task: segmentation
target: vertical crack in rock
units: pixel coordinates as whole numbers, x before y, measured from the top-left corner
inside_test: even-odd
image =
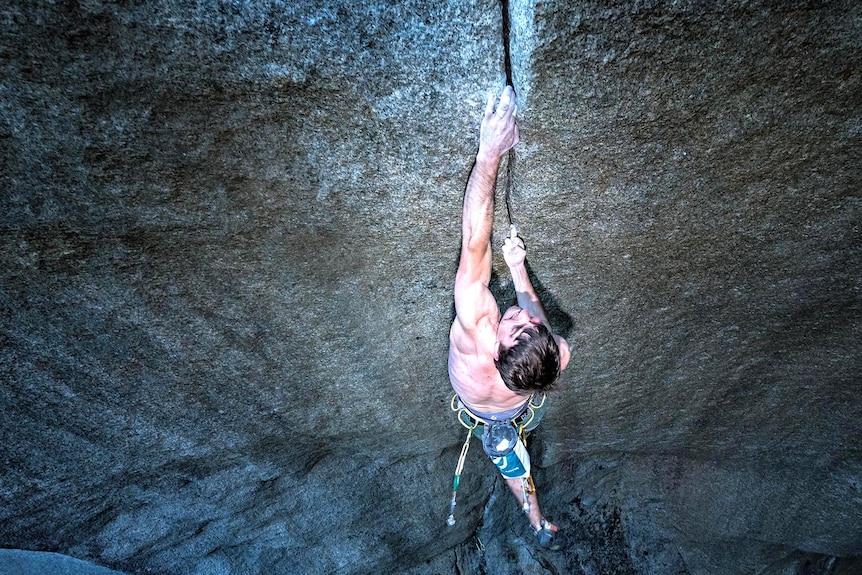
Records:
[[[518,96],[519,110],[522,114],[526,110],[531,86],[531,64],[533,49],[536,44],[535,17],[535,0],[501,0],[502,18],[502,29],[504,53],[504,64],[507,82],[513,86]]]
[[[501,0],[502,22],[502,35],[504,54],[504,67],[506,76],[507,84],[515,86],[512,71],[510,40],[510,29],[511,31],[509,0]]]
[[[533,24],[534,18],[534,0],[501,0],[502,34],[504,57],[504,67],[507,83],[513,87],[517,96],[519,113],[523,114],[526,109],[530,82],[528,72],[534,38]],[[507,216],[510,224],[515,222],[511,199],[515,184],[516,153],[514,149],[508,152],[506,170],[506,191],[505,195]]]
[[[506,83],[512,86],[517,96],[517,90],[514,80],[512,70],[510,39],[510,32],[511,28],[509,0],[501,0],[502,28],[502,36],[504,55],[504,68],[506,76]],[[511,194],[513,186],[515,159],[515,149],[510,149],[507,156],[505,201],[506,209],[509,225],[513,224],[514,219],[511,202]]]

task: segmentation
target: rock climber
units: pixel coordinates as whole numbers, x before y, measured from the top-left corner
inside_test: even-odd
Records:
[[[508,308],[502,315],[488,286],[491,276],[491,249],[490,240],[494,216],[494,199],[497,175],[502,156],[519,142],[519,133],[515,115],[517,105],[512,87],[507,86],[498,97],[489,95],[481,124],[478,152],[465,191],[463,210],[461,253],[454,286],[456,316],[451,327],[448,366],[451,383],[456,395],[452,403],[460,408],[459,418],[477,423],[476,434],[481,435],[491,422],[510,421],[517,427],[529,412],[530,420],[522,431],[530,431],[538,424],[544,410],[544,393],[553,387],[560,372],[569,363],[570,349],[565,339],[553,333],[540,300],[529,278],[525,265],[526,250],[522,239],[513,232],[505,241],[502,251],[513,280],[518,305]],[[545,548],[558,549],[562,546],[562,532],[542,515],[532,479],[510,478],[502,473],[510,489],[523,506],[540,544]]]

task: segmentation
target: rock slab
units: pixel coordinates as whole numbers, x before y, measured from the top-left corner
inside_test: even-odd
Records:
[[[862,451],[860,253],[862,9],[856,2],[490,2],[218,2],[106,3],[12,3],[0,11],[0,187],[0,446],[0,547],[64,553],[129,573],[483,573],[852,573],[862,552]],[[456,526],[445,528],[452,477],[463,434],[451,417],[445,361],[463,193],[487,92],[504,84],[506,42],[520,105],[521,143],[501,180],[528,243],[530,265],[555,327],[567,335],[576,353],[543,426],[531,441],[544,508],[572,534],[572,548],[554,556],[536,549],[522,518],[474,443],[460,487]],[[514,295],[496,251],[492,289],[505,307]],[[505,232],[505,211],[498,201],[496,246]]]
[[[0,549],[0,574],[5,575],[125,575],[124,573],[99,566],[92,563],[55,553],[34,552],[10,549]]]

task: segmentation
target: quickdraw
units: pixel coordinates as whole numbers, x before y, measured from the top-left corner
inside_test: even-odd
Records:
[[[459,486],[461,473],[462,473],[465,460],[470,444],[470,440],[474,430],[478,427],[478,422],[474,422],[471,427],[466,426],[462,420],[462,424],[467,428],[467,435],[463,445],[461,451],[456,468],[453,481],[452,494],[450,505],[450,513],[447,519],[447,525],[452,526],[455,524],[454,514],[456,503],[457,490]],[[461,421],[460,413],[458,417]]]

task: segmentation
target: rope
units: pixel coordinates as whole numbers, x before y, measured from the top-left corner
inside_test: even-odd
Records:
[[[513,148],[508,151],[508,156],[506,174],[505,201],[508,221],[510,228],[515,223],[512,211],[511,192],[513,185],[513,178],[515,159],[515,153]]]

